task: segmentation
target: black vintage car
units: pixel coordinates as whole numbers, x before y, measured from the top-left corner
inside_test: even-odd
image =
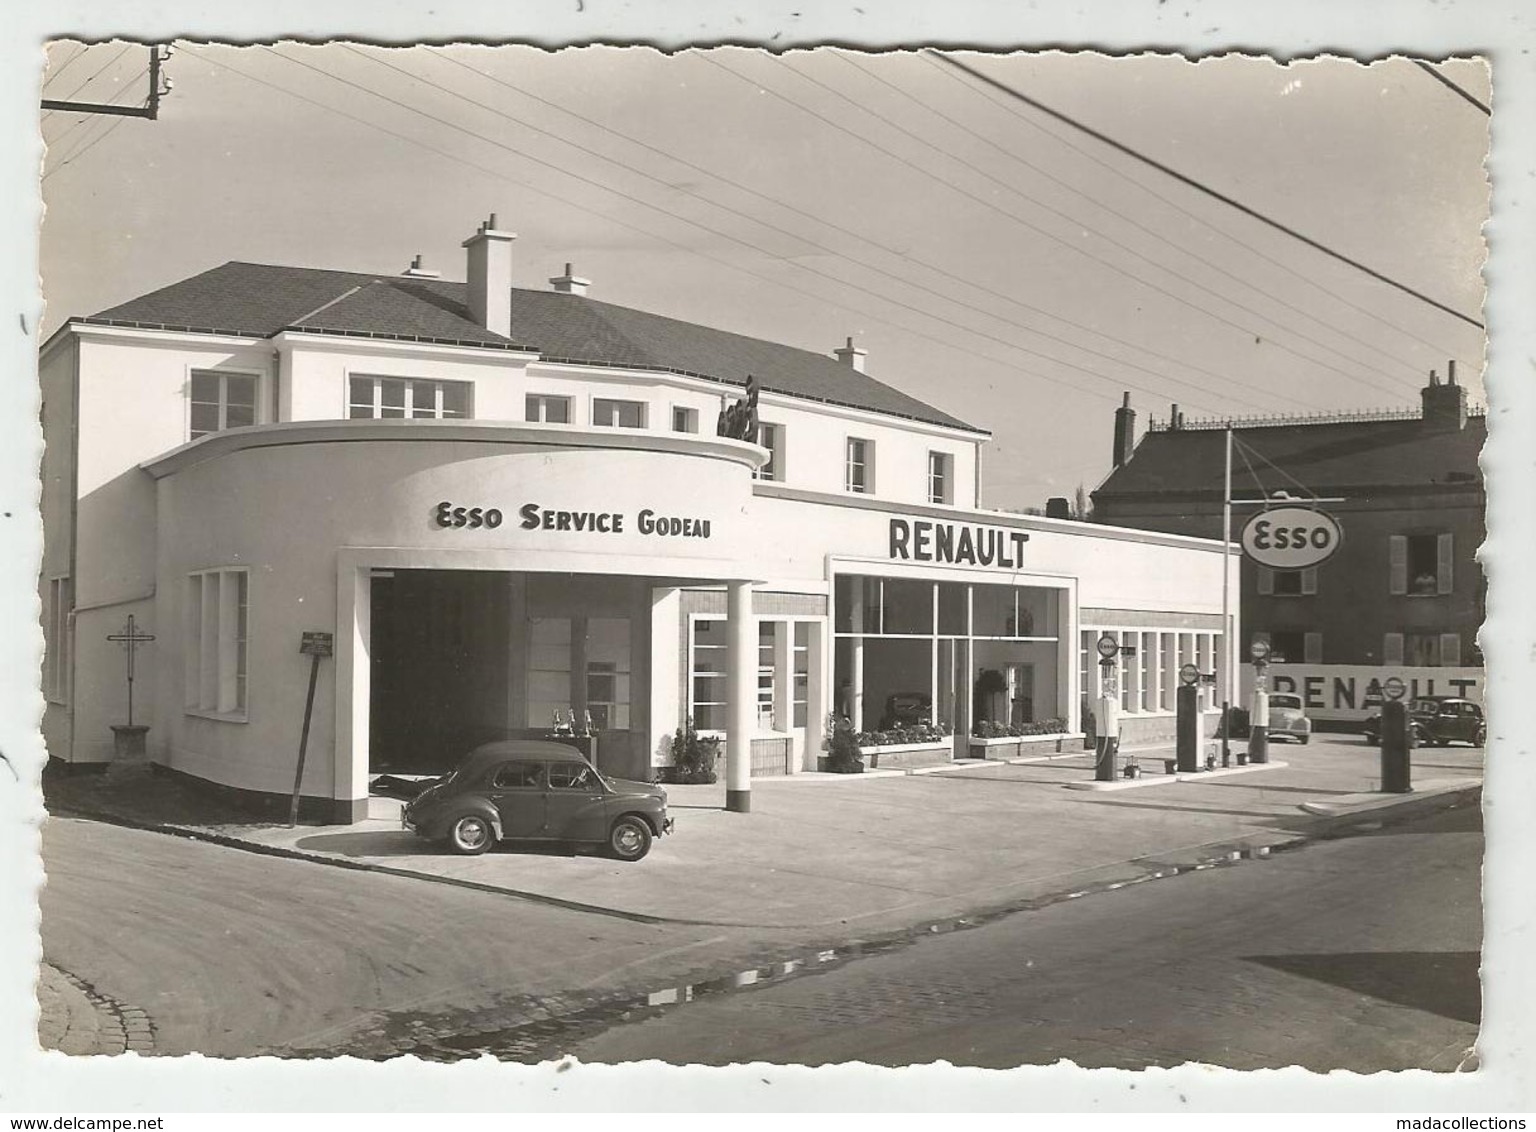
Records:
[[[481,854],[499,840],[583,843],[601,846],[614,858],[635,862],[647,854],[654,838],[672,830],[674,821],[667,815],[665,790],[657,785],[604,777],[577,749],[553,741],[503,740],[476,747],[451,774],[430,786],[404,806],[402,826],[429,840],[444,840],[453,851],[463,854]]]
[[[1459,697],[1430,696],[1415,698],[1409,705],[1410,743],[1419,746],[1441,746],[1453,742],[1463,742],[1480,747],[1486,744],[1486,724],[1481,707],[1476,703]],[[1371,745],[1379,745],[1381,737],[1381,723],[1379,714],[1373,714],[1364,723],[1365,741]]]

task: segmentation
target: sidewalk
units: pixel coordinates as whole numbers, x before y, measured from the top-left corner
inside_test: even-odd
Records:
[[[705,925],[811,938],[899,931],[939,919],[1014,907],[1043,897],[1139,878],[1161,870],[1288,846],[1335,832],[1350,821],[1389,819],[1393,811],[1469,800],[1481,785],[1482,751],[1464,748],[1415,751],[1415,793],[1403,796],[1377,795],[1378,752],[1351,736],[1274,749],[1287,765],[1107,793],[1066,788],[1093,776],[1089,755],[1071,755],[1043,762],[957,767],[923,775],[825,776],[754,780],[750,814],[724,812],[724,785],[668,787],[677,832],[659,840],[645,861],[627,865],[599,856],[542,849],[499,848],[481,857],[459,857],[401,830],[397,818],[368,820],[348,827],[297,827],[196,819],[197,797],[160,779],[59,783],[50,792],[51,808],[175,831],[253,850],[488,890],[642,922]]]

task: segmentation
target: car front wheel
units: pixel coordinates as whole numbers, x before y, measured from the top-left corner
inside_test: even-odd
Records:
[[[639,861],[649,852],[653,838],[649,825],[642,819],[633,815],[628,815],[615,822],[610,832],[608,847],[612,856],[620,860],[629,861]]]
[[[482,814],[470,813],[455,818],[449,826],[448,843],[455,852],[464,855],[478,855],[488,851],[496,838],[490,822]]]

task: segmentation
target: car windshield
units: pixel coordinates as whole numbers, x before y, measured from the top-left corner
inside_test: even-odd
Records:
[[[1275,694],[1270,697],[1270,707],[1297,709],[1301,707],[1300,697],[1295,695],[1283,694]]]

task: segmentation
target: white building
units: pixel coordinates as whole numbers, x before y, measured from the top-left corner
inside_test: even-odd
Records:
[[[298,650],[304,632],[334,633],[334,657],[321,661],[303,788],[307,813],[343,822],[365,811],[372,772],[443,768],[485,737],[546,731],[555,712],[592,713],[602,768],[640,778],[669,761],[669,739],[686,717],[726,738],[731,805],[746,808],[751,776],[816,770],[826,715],[844,711],[865,731],[919,715],[951,725],[955,736],[927,753],[968,753],[973,729],[1045,732],[1031,741],[1070,745],[1080,732],[1094,637],[1107,629],[1140,646],[1123,675],[1125,739],[1170,735],[1177,667],[1223,668],[1220,544],[1208,540],[979,510],[979,468],[986,433],[874,380],[852,342],[826,356],[602,303],[568,269],[543,291],[512,288],[512,239],[492,219],[466,242],[468,283],[445,282],[415,266],[397,278],[232,262],[61,328],[42,349],[46,740],[56,763],[97,767],[113,758],[113,725],[126,723],[125,619],[156,638],[136,649],[135,715],[156,765],[267,799],[290,791],[311,664]],[[749,374],[760,384],[761,445],[714,435],[723,397],[739,398]]]

